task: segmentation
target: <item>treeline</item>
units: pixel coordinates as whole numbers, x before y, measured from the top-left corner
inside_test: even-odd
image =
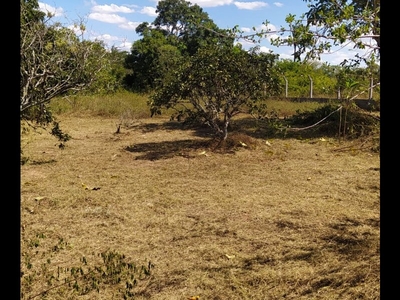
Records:
[[[174,70],[187,61],[201,48],[211,45],[217,45],[221,47],[235,44],[235,39],[232,31],[220,29],[198,5],[193,5],[183,0],[168,0],[160,1],[157,7],[158,15],[152,23],[143,23],[135,29],[141,38],[134,42],[130,52],[120,51],[116,48],[107,49],[103,43],[82,41],[75,32],[58,24],[48,25],[48,21],[43,13],[39,12],[36,0],[21,0],[21,6],[30,11],[21,18],[21,23],[26,24],[34,20],[47,28],[47,37],[43,37],[44,42],[41,50],[48,51],[46,57],[54,56],[55,50],[60,54],[64,54],[68,51],[72,59],[72,49],[79,45],[93,53],[79,53],[89,61],[91,57],[96,60],[82,66],[77,73],[81,78],[75,78],[83,88],[75,87],[64,92],[74,92],[78,90],[87,93],[111,93],[121,89],[129,90],[134,92],[147,93],[151,92],[174,76]],[[354,94],[358,90],[368,89],[372,79],[374,83],[379,82],[380,70],[379,65],[374,64],[366,67],[357,67],[333,66],[318,61],[306,62],[296,62],[286,59],[281,61],[278,55],[270,55],[269,59],[273,62],[270,67],[276,69],[275,74],[281,74],[280,82],[283,96],[287,79],[290,97],[309,97],[310,85],[310,76],[313,82],[313,92],[316,97],[336,97],[339,89],[342,97],[346,97],[350,93]],[[62,66],[66,72],[72,70],[71,59]],[[84,24],[75,24],[76,29],[80,32],[85,30]],[[379,86],[374,92],[374,99],[379,98]],[[27,38],[21,35],[22,40]],[[68,85],[73,86],[73,82]],[[56,79],[65,79],[61,77]]]
[[[360,94],[357,98],[369,98],[369,88],[373,85],[372,94],[372,99],[380,101],[380,86],[375,84],[380,83],[380,69],[379,65],[375,65],[366,67],[350,67],[330,64],[318,61],[304,62],[298,62],[288,59],[281,59],[277,56],[271,56],[273,63],[271,67],[275,69],[274,71],[279,77],[280,89],[279,96],[298,97],[310,97],[310,84],[312,88],[313,97],[330,98],[338,98],[345,99]],[[162,56],[156,60],[151,60],[151,66],[146,67],[146,63],[152,57],[156,57],[159,52],[155,49],[146,49],[146,53],[139,55],[133,53],[137,51],[136,47],[143,41],[141,40],[134,43],[132,53],[124,53],[125,58],[123,66],[127,75],[124,77],[120,77],[120,88],[139,93],[143,92],[148,93],[154,90],[164,77],[173,76],[168,74],[169,69],[162,60],[169,61]],[[169,62],[179,61],[178,56],[171,56]],[[103,87],[97,90],[109,90]]]
[[[158,3],[157,10],[158,15],[152,23],[143,23],[135,29],[141,38],[132,44],[131,51],[122,53],[118,62],[123,63],[114,66],[119,69],[114,73],[120,75],[123,68],[126,72],[125,76],[119,76],[120,87],[135,92],[144,93],[150,93],[169,82],[181,65],[191,60],[194,55],[201,49],[205,49],[213,44],[221,48],[228,46],[232,47],[235,43],[235,37],[234,30],[221,30],[198,5],[193,5],[183,0],[165,0]],[[288,97],[308,97],[310,93],[310,78],[312,81],[314,97],[334,97],[347,98],[363,91],[367,91],[371,84],[379,83],[380,73],[379,65],[370,62],[366,67],[338,65],[334,66],[318,61],[293,61],[288,59],[280,60],[279,56],[271,53],[267,56],[270,61],[269,68],[274,68],[273,73],[277,75],[280,83],[279,94],[284,96],[288,85]],[[378,85],[374,90],[373,98],[379,100],[380,90]],[[110,89],[100,85],[99,90],[109,91]],[[247,51],[240,47],[236,51]],[[364,93],[363,98],[368,97],[368,93]],[[261,54],[257,51],[253,51],[257,55]],[[257,50],[257,46],[252,49]],[[107,80],[102,83],[107,84]]]
[[[198,51],[212,45],[220,47],[237,45],[237,51],[245,51],[239,44],[235,44],[234,31],[219,29],[217,26],[199,6],[190,4],[183,0],[167,0],[159,2],[157,9],[158,15],[152,23],[143,23],[135,29],[141,38],[133,43],[130,52],[120,53],[119,65],[114,66],[125,70],[125,75],[118,78],[121,88],[140,93],[150,93],[169,82],[180,66],[191,60]],[[279,55],[268,52],[269,66],[278,77],[280,85],[278,95],[285,96],[287,91],[288,97],[308,97],[310,93],[310,80],[312,80],[313,96],[318,97],[349,98],[363,91],[361,98],[367,98],[370,86],[379,82],[380,74],[379,64],[369,63],[366,67],[338,65],[330,65],[317,60],[311,61],[295,61],[287,59],[279,59]],[[380,89],[377,85],[373,90],[373,99],[380,100]],[[108,91],[111,89],[103,87],[100,83],[98,90]],[[260,55],[255,45],[253,53]],[[120,75],[122,72],[114,72]]]

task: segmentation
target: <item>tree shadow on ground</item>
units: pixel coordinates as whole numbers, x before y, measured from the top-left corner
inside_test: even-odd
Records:
[[[206,140],[186,139],[187,140],[167,141],[155,142],[135,144],[136,145],[127,146],[125,150],[136,153],[140,153],[142,154],[136,157],[137,160],[151,160],[151,161],[163,159],[167,159],[172,158],[176,156],[181,156],[187,158],[194,158],[195,156],[189,153],[195,150],[207,148],[210,146],[210,141]]]
[[[161,123],[150,123],[137,125],[129,129],[139,130],[145,133],[155,132],[161,130],[176,131],[178,135],[180,131],[190,132],[194,139],[187,139],[181,140],[141,143],[135,144],[125,147],[125,150],[134,153],[142,153],[134,159],[141,160],[156,160],[174,158],[172,157],[181,156],[189,159],[197,157],[192,152],[202,152],[202,151],[223,153],[228,154],[234,154],[236,146],[240,145],[238,139],[250,145],[249,137],[243,136],[237,138],[236,133],[229,134],[227,141],[221,143],[211,128],[206,125],[189,125],[182,122],[172,121],[168,121]]]
[[[162,123],[149,123],[137,125],[128,128],[130,129],[134,129],[142,131],[144,133],[149,133],[154,132],[159,130],[182,131],[186,131],[191,130],[194,132],[194,136],[208,138],[214,138],[214,134],[211,128],[205,125],[191,126],[186,125],[182,122],[174,121],[167,121]]]
[[[311,124],[294,124],[282,119],[277,120],[257,119],[250,117],[244,117],[232,120],[228,128],[228,135],[235,133],[244,134],[256,139],[282,139],[289,138],[308,139],[325,137],[338,137],[339,133],[339,123],[335,122],[325,122],[316,126],[310,126]],[[184,122],[170,121],[159,123],[150,123],[137,125],[131,128],[135,128],[136,130],[140,130],[144,133],[150,133],[160,130],[183,131],[191,130],[194,136],[214,139],[216,136],[211,127],[203,124],[187,124]]]
[[[144,133],[154,132],[159,130],[180,131],[192,131],[192,135],[197,138],[183,140],[171,141],[165,141],[137,144],[126,147],[125,149],[130,152],[143,153],[135,159],[150,160],[168,159],[177,156],[182,156],[188,158],[195,158],[189,153],[201,149],[214,152],[227,153],[234,153],[237,148],[242,142],[249,146],[256,145],[260,140],[271,139],[286,139],[290,138],[303,139],[339,138],[341,133],[338,122],[334,121],[328,121],[314,126],[314,124],[299,124],[291,123],[284,119],[276,119],[272,120],[264,119],[259,120],[249,117],[234,119],[229,126],[228,131],[228,139],[221,144],[211,128],[203,124],[194,124],[188,125],[183,122],[173,121],[169,121],[158,123],[150,123],[134,126],[135,130],[140,130]],[[348,132],[346,138],[358,138],[360,135],[351,136]],[[370,133],[366,131],[366,137]],[[199,141],[199,137],[204,139]]]
[[[139,130],[145,133],[155,132],[161,130],[176,131],[178,135],[180,131],[191,131],[192,139],[143,143],[134,144],[126,147],[124,150],[135,153],[142,153],[134,159],[141,160],[149,160],[153,161],[163,159],[167,159],[179,156],[187,158],[195,158],[196,156],[191,153],[198,151],[217,152],[227,154],[234,154],[237,149],[241,147],[241,143],[245,143],[251,149],[253,144],[257,143],[256,139],[260,137],[251,130],[244,128],[248,126],[247,122],[241,124],[242,120],[237,122],[234,128],[230,128],[227,140],[222,142],[217,137],[213,130],[209,126],[202,124],[187,124],[183,122],[173,121],[168,121],[160,123],[152,123],[140,124],[129,128]],[[251,121],[254,123],[254,119]]]

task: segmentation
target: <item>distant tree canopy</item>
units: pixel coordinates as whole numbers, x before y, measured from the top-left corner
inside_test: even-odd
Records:
[[[125,86],[134,91],[139,92],[146,92],[155,88],[160,81],[169,70],[177,67],[181,59],[181,53],[175,44],[170,42],[168,37],[165,34],[165,32],[155,29],[145,28],[138,28],[143,30],[141,33],[143,39],[137,40],[132,46],[130,55],[129,53],[125,60],[125,68],[131,71],[125,78]],[[168,62],[164,59],[167,54],[168,58]]]
[[[143,38],[133,43],[130,54],[127,56],[125,67],[130,70],[131,74],[126,77],[125,83],[131,90],[142,92],[150,91],[158,86],[165,76],[169,76],[169,71],[175,69],[182,61],[195,54],[200,48],[212,45],[233,45],[234,38],[229,36],[226,30],[221,30],[217,26],[208,16],[199,5],[182,0],[165,0],[158,2],[156,12],[159,14],[151,24],[144,22],[137,27],[136,32]]]
[[[128,70],[124,66],[125,60],[129,52],[119,50],[118,48],[113,46],[113,47],[105,52],[102,61],[102,67],[96,75],[94,81],[88,86],[79,93],[92,94],[108,94],[118,92],[124,88],[124,79],[128,74]]]
[[[366,68],[341,66],[340,65],[334,66],[317,61],[301,62],[297,62],[287,59],[277,61],[276,65],[282,75],[288,82],[288,97],[310,97],[310,82],[312,79],[313,85],[313,97],[333,98],[334,99],[339,98],[343,99],[350,95],[350,85],[357,83],[357,90],[362,91],[368,91],[371,85],[371,79],[374,83],[379,82],[379,65],[371,65]],[[376,87],[377,93],[380,87]],[[353,94],[356,90],[352,89]]]
[[[324,64],[316,62],[310,63],[300,63],[287,59],[278,61],[277,64],[281,73],[288,82],[288,97],[310,97],[310,77],[313,81],[313,92],[315,98],[319,96],[324,97],[334,96],[337,93],[335,72],[334,69]]]
[[[259,41],[269,35],[269,31],[260,31],[253,35],[247,36],[236,27],[230,30],[220,30],[199,5],[182,0],[164,0],[158,2],[156,11],[158,15],[152,23],[143,23],[137,27],[136,32],[143,37],[134,43],[125,61],[125,67],[131,73],[125,77],[125,85],[133,91],[148,92],[160,85],[164,78],[172,76],[170,72],[203,47],[210,45],[233,45],[236,40],[244,39],[254,41]],[[290,33],[288,35],[272,39],[272,43],[277,46],[293,46],[294,61],[299,61],[302,56],[305,61],[319,59],[321,54],[330,51],[333,46],[343,47],[352,41],[354,48],[368,50],[366,56],[355,55],[352,59],[345,60],[342,65],[357,66],[362,62],[373,68],[379,60],[380,54],[380,0],[303,0],[309,3],[309,10],[298,18],[291,14],[287,16],[288,29],[283,27],[277,32],[283,34]]]
[[[222,30],[211,20],[206,12],[204,12],[202,8],[196,4],[192,5],[190,2],[182,0],[165,0],[159,2],[156,11],[158,15],[152,24],[157,29],[164,31],[167,36],[174,36],[184,55],[194,55],[199,48],[209,45],[221,44],[226,45],[230,45],[234,42],[233,38],[229,38],[226,30]]]

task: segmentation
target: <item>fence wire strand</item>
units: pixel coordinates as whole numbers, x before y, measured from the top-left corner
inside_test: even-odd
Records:
[[[343,108],[342,107],[341,105],[338,109],[332,112],[327,116],[322,119],[316,123],[312,125],[306,127],[300,128],[289,128],[286,130],[293,131],[299,131],[309,129],[314,127],[321,123],[329,117],[334,113],[339,111]]]

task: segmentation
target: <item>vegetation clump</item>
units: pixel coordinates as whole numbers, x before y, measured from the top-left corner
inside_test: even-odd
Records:
[[[355,139],[366,136],[379,134],[380,124],[380,118],[376,115],[372,114],[353,105],[346,107],[335,104],[328,104],[314,110],[305,112],[297,111],[296,114],[285,120],[285,122],[288,126],[298,128],[300,131],[302,128],[308,128],[313,134],[324,135],[330,137],[344,137],[348,139]]]
[[[38,233],[33,239],[26,241],[26,245],[23,249],[22,255],[23,261],[21,267],[21,299],[31,299],[39,297],[44,298],[71,298],[91,294],[95,292],[99,293],[108,286],[112,286],[119,292],[114,296],[118,296],[122,299],[132,299],[135,295],[135,290],[140,280],[148,279],[154,266],[150,261],[147,265],[136,266],[138,265],[128,260],[125,255],[112,250],[102,252],[93,257],[94,263],[84,255],[80,260],[78,265],[72,265],[64,266],[53,261],[53,257],[64,250],[68,250],[71,246],[61,237],[55,246],[43,251],[40,249],[46,235],[42,233]]]

